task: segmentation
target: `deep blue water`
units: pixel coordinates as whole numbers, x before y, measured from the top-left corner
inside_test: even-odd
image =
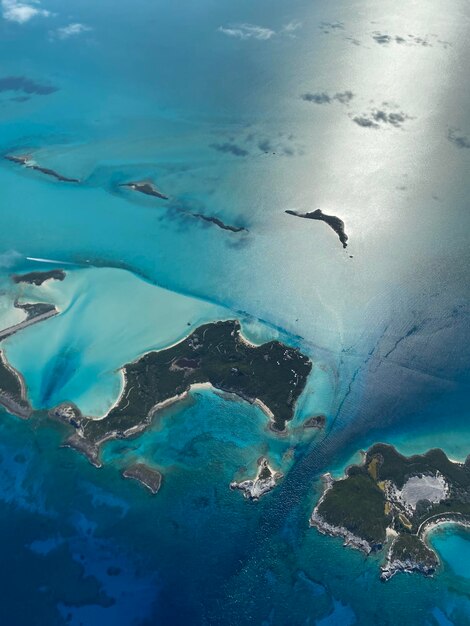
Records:
[[[70,399],[93,415],[103,415],[120,392],[119,366],[147,350],[171,344],[202,322],[238,317],[252,341],[277,338],[301,348],[314,362],[313,372],[286,438],[270,433],[259,409],[203,391],[163,414],[149,432],[132,441],[110,443],[104,450],[105,466],[98,471],[72,450],[60,448],[61,432],[40,420],[25,423],[3,412],[0,416],[1,625],[39,625],[310,625],[469,625],[468,534],[452,528],[432,539],[443,561],[434,579],[402,575],[383,585],[378,580],[380,557],[367,558],[308,528],[308,518],[321,490],[320,475],[328,470],[339,476],[360,450],[381,439],[409,454],[441,445],[451,457],[463,460],[470,453],[469,390],[468,232],[470,93],[464,62],[468,55],[469,3],[368,1],[228,0],[45,1],[29,4],[3,0],[0,21],[0,153],[30,153],[38,163],[82,180],[80,186],[62,184],[3,160],[0,164],[0,327],[14,323],[13,298],[55,302],[62,315],[9,338],[1,348],[23,374],[36,409]],[[227,488],[232,479],[252,473],[262,453],[286,474],[279,487],[256,504]],[[165,483],[157,497],[119,475],[125,462],[145,458],[163,471]],[[286,208],[307,211],[319,206],[344,219],[350,239],[347,254],[326,224],[297,220],[283,213]],[[37,288],[13,287],[10,273],[53,266],[67,268],[67,280]],[[167,203],[124,192],[119,183],[151,176],[170,199]],[[379,109],[403,112],[403,122],[368,129],[353,120]],[[315,412],[327,415],[326,433],[303,434],[302,420]],[[233,234],[190,217],[194,211],[249,230]],[[330,101],[321,105],[301,98],[306,93],[326,94]],[[346,104],[333,97],[348,90],[353,95]],[[377,43],[377,33],[391,37],[387,44]]]

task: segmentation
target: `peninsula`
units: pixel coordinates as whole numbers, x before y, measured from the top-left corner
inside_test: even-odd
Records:
[[[29,155],[6,155],[5,159],[23,166],[23,167],[37,171],[46,175],[52,177],[61,182],[75,183],[79,183],[81,181],[79,179],[67,177],[60,174],[52,169],[43,167],[38,165],[31,159]]]
[[[23,378],[20,373],[11,366],[7,361],[2,351],[0,349],[0,405],[4,407],[7,411],[24,419],[30,418],[32,412],[32,408],[27,399],[26,388]]]
[[[316,211],[302,213],[292,210],[286,210],[285,213],[302,218],[324,221],[338,235],[339,239],[344,248],[348,247],[347,246],[348,237],[345,232],[345,224],[339,217],[325,214],[319,209],[314,210]]]
[[[118,186],[122,187],[127,188],[134,191],[161,199],[166,200],[169,198],[158,190],[158,189],[152,181],[134,181],[136,182],[123,183]]]
[[[54,305],[46,303],[27,303],[21,304],[17,301],[15,301],[14,306],[19,309],[22,309],[26,314],[26,319],[14,325],[0,331],[0,341],[1,341],[21,330],[27,327],[55,316],[60,312]]]
[[[241,334],[239,321],[212,322],[201,326],[180,342],[166,349],[150,352],[122,368],[124,383],[120,397],[110,411],[101,419],[93,419],[82,415],[78,408],[69,404],[63,404],[51,411],[51,415],[73,426],[75,431],[65,444],[83,452],[94,465],[100,466],[100,447],[105,441],[132,436],[148,428],[158,410],[185,397],[193,386],[209,385],[218,390],[233,394],[253,404],[257,404],[269,417],[271,428],[278,432],[284,431],[287,422],[292,419],[296,402],[304,388],[312,366],[311,361],[298,350],[275,341],[256,346],[246,341]]]
[[[428,576],[433,574],[438,566],[438,558],[425,539],[430,529],[439,523],[452,522],[470,526],[470,455],[465,463],[452,462],[441,449],[430,450],[426,454],[407,457],[401,455],[391,446],[384,444],[376,444],[365,453],[363,465],[349,466],[344,479],[334,480],[326,474],[324,492],[312,514],[309,524],[325,534],[342,537],[347,545],[361,550],[368,554],[382,549],[387,542],[388,546],[386,561],[382,567],[381,578],[385,582],[398,572],[418,572]]]

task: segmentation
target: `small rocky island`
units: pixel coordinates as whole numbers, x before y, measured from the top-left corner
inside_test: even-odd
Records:
[[[18,284],[22,283],[31,284],[38,286],[49,280],[55,280],[62,281],[66,278],[66,273],[60,269],[52,269],[54,270],[42,271],[35,271],[23,274],[14,274],[12,277],[14,283]]]
[[[470,526],[470,455],[465,463],[451,462],[441,449],[430,450],[426,454],[407,457],[401,455],[391,446],[377,443],[365,453],[363,465],[349,466],[344,479],[334,480],[326,474],[324,492],[312,514],[310,524],[325,534],[342,537],[345,541],[345,545],[360,549],[367,554],[380,550],[388,544],[386,563],[382,566],[381,579],[385,582],[398,572],[419,572],[425,575],[432,575],[438,566],[438,557],[426,542],[427,533],[437,524],[451,522]]]
[[[130,189],[130,190],[161,199],[166,200],[169,198],[161,192],[159,190],[153,182],[148,180],[138,181],[133,182],[123,183],[119,185],[121,187]]]
[[[81,180],[64,176],[52,169],[43,167],[38,165],[33,161],[29,155],[6,155],[5,159],[29,169],[36,171],[48,176],[52,177],[61,182],[74,183],[79,183]]]
[[[292,210],[286,210],[285,213],[302,218],[324,221],[338,235],[339,239],[345,249],[347,246],[348,237],[345,232],[345,224],[339,217],[325,214],[319,209],[314,210],[316,211],[308,212],[299,212]]]
[[[230,485],[230,489],[234,490],[236,489],[242,491],[245,498],[256,501],[275,487],[280,479],[283,477],[283,474],[274,470],[269,464],[267,457],[261,457],[258,461],[258,468],[256,477],[253,479],[249,479],[239,482],[233,481]]]
[[[243,231],[247,232],[247,229],[244,227],[237,227],[225,224],[224,222],[219,219],[215,217],[207,216],[203,214],[199,213],[193,213],[192,216],[198,219],[214,224],[220,228],[231,232],[238,233]]]
[[[60,405],[51,411],[51,416],[71,425],[75,431],[66,444],[84,453],[94,465],[100,466],[100,447],[105,441],[132,436],[148,428],[158,410],[185,397],[193,386],[208,385],[220,391],[230,393],[259,406],[268,415],[271,428],[278,432],[284,431],[287,422],[292,419],[296,402],[304,388],[312,366],[311,361],[296,349],[275,341],[256,346],[246,341],[241,334],[239,321],[231,321],[208,323],[200,327],[176,345],[163,350],[150,352],[122,368],[124,383],[122,392],[117,402],[103,419],[93,419],[82,415],[76,406],[69,404]]]
[[[133,479],[139,482],[147,488],[153,494],[157,494],[160,489],[162,482],[162,474],[144,463],[135,463],[124,470],[122,473],[123,478]]]

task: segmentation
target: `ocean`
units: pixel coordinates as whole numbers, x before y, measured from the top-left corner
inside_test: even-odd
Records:
[[[372,443],[384,440],[408,455],[441,446],[451,458],[463,461],[470,452],[469,395],[468,227],[470,95],[464,60],[468,54],[469,5],[465,0],[427,2],[266,0],[111,1],[43,0],[39,3],[2,1],[0,24],[0,147],[2,154],[29,154],[40,165],[82,182],[65,184],[1,158],[0,167],[0,328],[21,320],[13,300],[53,302],[62,313],[2,341],[7,358],[24,376],[32,404],[39,410],[70,400],[95,417],[103,416],[119,395],[122,383],[118,368],[147,351],[173,344],[205,321],[238,318],[247,337],[256,343],[276,338],[300,349],[312,359],[313,370],[286,437],[275,436],[259,408],[203,389],[162,412],[149,431],[132,440],[110,442],[103,449],[104,468],[94,468],[74,450],[59,447],[64,433],[42,418],[25,422],[4,412],[0,413],[0,488],[3,571],[0,622],[11,626],[98,625],[338,625],[413,624],[425,626],[469,625],[468,532],[445,526],[430,537],[443,563],[434,579],[401,574],[384,584],[378,579],[381,556],[365,557],[308,527],[308,518],[322,490],[321,475],[328,470],[338,477]],[[262,454],[285,474],[277,488],[254,504],[228,488],[231,481],[253,473]],[[119,474],[124,464],[145,459],[163,471],[163,487],[155,497]],[[350,243],[345,251],[327,224],[294,218],[284,210],[309,211],[319,207],[343,219]],[[66,280],[37,287],[12,284],[10,274],[55,267],[66,269]],[[169,199],[160,200],[120,188],[121,183],[150,178]],[[324,432],[302,429],[305,418],[322,412],[328,420]],[[247,230],[233,233],[193,216],[201,214]]]

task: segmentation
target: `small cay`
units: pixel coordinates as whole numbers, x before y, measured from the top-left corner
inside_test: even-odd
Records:
[[[61,182],[74,183],[78,183],[81,181],[79,179],[67,177],[62,175],[56,171],[52,169],[43,167],[36,164],[31,159],[29,155],[6,155],[5,159],[23,166],[23,167],[37,171],[45,175],[52,177]]]
[[[137,181],[125,183],[120,184],[120,187],[126,188],[136,192],[142,193],[142,194],[155,197],[160,199],[167,200],[168,196],[164,195],[156,186],[152,181],[146,181]]]
[[[319,209],[314,210],[316,211],[302,213],[292,210],[285,210],[286,213],[297,217],[315,220],[319,220],[324,222],[330,226],[338,236],[344,248],[348,247],[347,246],[348,237],[345,232],[345,224],[339,217],[325,214]]]
[[[233,481],[230,485],[230,489],[235,490],[241,490],[245,498],[256,501],[264,495],[272,490],[283,476],[283,474],[272,469],[266,457],[261,457],[258,461],[258,470],[255,479],[249,479],[239,482]]]
[[[224,222],[217,218],[198,213],[193,213],[192,216],[198,219],[214,224],[220,228],[228,231],[236,233],[246,231],[247,233],[247,229],[243,227],[237,227],[225,224]]]
[[[124,470],[122,473],[123,478],[133,479],[139,482],[154,494],[159,492],[162,482],[162,474],[158,471],[143,463],[135,463]]]
[[[35,271],[23,274],[16,274],[12,276],[13,281],[17,284],[23,283],[32,284],[39,286],[48,280],[55,280],[62,281],[66,278],[66,273],[60,269],[55,269],[47,271]]]

